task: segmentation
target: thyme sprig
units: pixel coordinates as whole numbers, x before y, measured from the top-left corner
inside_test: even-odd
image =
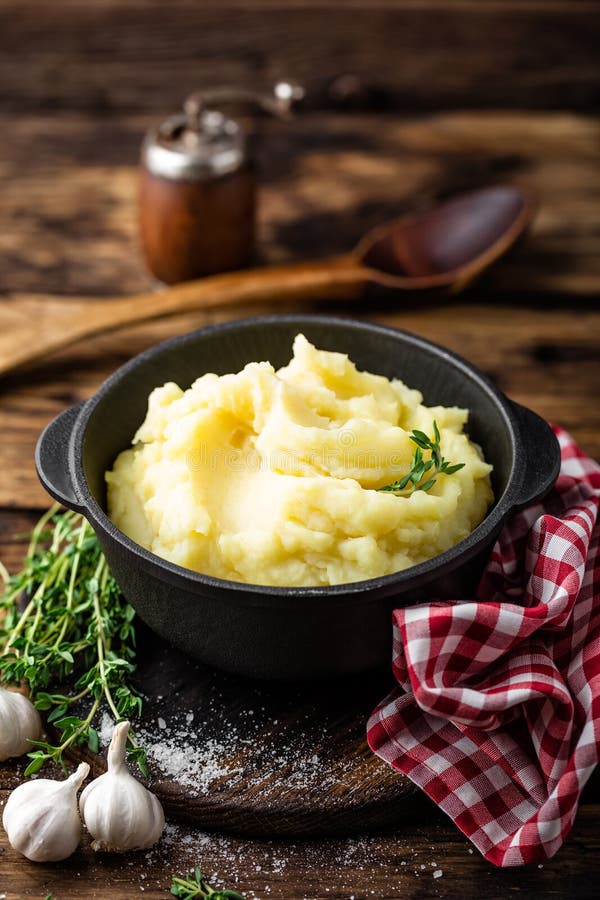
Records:
[[[60,737],[56,746],[46,741],[34,741],[26,776],[39,771],[46,762],[55,761],[64,767],[63,754],[68,748],[85,744],[94,752],[98,751],[99,739],[93,724],[102,703],[106,703],[116,721],[141,714],[142,700],[128,681],[134,669],[135,645],[134,610],[125,600],[112,576],[94,533],[84,518],[73,512],[62,512],[56,504],[42,517],[33,530],[22,570],[11,577],[0,562],[0,576],[6,585],[0,605],[0,684],[27,685],[36,708],[47,713],[47,722],[57,730]],[[148,774],[145,752],[130,733],[128,744],[128,759],[136,764],[144,775]],[[62,692],[59,687],[74,679],[72,692]],[[73,713],[85,704],[87,710],[79,715]]]
[[[434,437],[430,438],[422,431],[416,429],[408,436],[417,446],[413,455],[409,472],[399,480],[378,489],[379,491],[388,492],[403,496],[409,496],[418,489],[427,492],[433,487],[439,474],[451,475],[464,467],[464,463],[452,464],[443,457],[440,444],[441,438],[437,423],[434,419],[433,424]],[[426,460],[423,456],[423,450],[430,452],[430,458]],[[429,473],[430,477],[423,482],[423,478]]]
[[[191,900],[191,898],[199,898],[199,900],[206,900],[206,898],[211,898],[211,900],[244,900],[244,896],[237,892],[225,889],[219,890],[212,889],[208,884],[205,876],[198,866],[194,873],[194,877],[187,878],[183,878],[176,876],[172,876],[171,894],[179,898],[184,898],[184,900]]]

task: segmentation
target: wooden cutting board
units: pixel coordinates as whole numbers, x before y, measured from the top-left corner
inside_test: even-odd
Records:
[[[296,685],[255,682],[215,671],[187,658],[140,627],[137,684],[144,697],[143,727],[137,732],[147,750],[152,777],[150,785],[158,795],[168,816],[206,828],[261,837],[318,835],[361,833],[403,823],[428,807],[409,780],[396,773],[369,750],[365,738],[365,726],[369,713],[394,685],[388,672],[324,683]],[[98,775],[104,768],[105,750],[97,754],[81,753]],[[102,742],[108,740],[111,723],[106,715],[100,728]]]

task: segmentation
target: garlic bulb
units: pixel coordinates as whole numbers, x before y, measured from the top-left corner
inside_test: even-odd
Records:
[[[37,779],[22,784],[9,795],[3,814],[2,821],[12,847],[34,862],[60,861],[71,855],[78,846],[81,835],[81,823],[77,807],[77,792],[89,772],[89,764],[81,763],[75,773],[64,781]]]
[[[158,799],[130,774],[125,763],[126,743],[130,726],[129,722],[120,722],[115,727],[107,755],[108,771],[89,784],[80,796],[80,813],[93,840],[92,848],[97,851],[123,852],[151,847],[158,841],[163,831],[165,822],[163,809]]]
[[[42,726],[39,714],[29,699],[21,693],[0,688],[0,761],[13,757],[20,756],[33,749],[30,741],[40,739],[42,734]]]

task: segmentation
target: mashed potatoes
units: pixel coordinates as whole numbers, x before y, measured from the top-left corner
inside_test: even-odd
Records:
[[[250,363],[236,375],[203,374],[186,392],[170,382],[150,394],[147,416],[134,438],[134,446],[119,455],[107,476],[109,517],[129,537],[160,556],[182,566],[225,579],[265,585],[300,586],[328,585],[367,579],[401,570],[441,553],[468,535],[483,518],[493,498],[489,480],[490,468],[462,430],[469,412],[460,408],[424,407],[421,394],[398,381],[361,371],[343,354],[318,350],[301,335],[296,336],[291,363],[277,371],[267,362]],[[439,474],[431,491],[415,490],[408,497],[377,491],[407,473],[416,447],[409,435],[416,428],[432,436],[434,419],[440,430],[443,457],[464,467],[451,475]]]

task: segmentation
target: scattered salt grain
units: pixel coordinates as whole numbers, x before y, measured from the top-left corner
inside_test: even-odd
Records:
[[[111,740],[114,728],[114,722],[108,712],[104,711],[101,719],[100,726],[98,730],[99,742],[101,746],[108,746]]]
[[[316,728],[315,718],[308,709],[292,733],[275,727],[281,719],[271,719],[257,688],[252,700],[252,709],[235,704],[232,710],[217,682],[206,690],[201,709],[182,708],[180,703],[155,707],[137,736],[147,752],[152,774],[157,781],[171,779],[191,798],[210,795],[216,803],[222,790],[248,791],[266,805],[289,792],[303,792],[316,799],[330,789],[330,802],[344,804],[346,796],[339,786],[352,790],[355,761],[335,758],[328,751],[327,726]],[[327,841],[327,847],[301,842],[262,841],[260,845],[224,835],[210,834],[178,824],[167,823],[161,843],[143,856],[148,866],[170,864],[175,853],[182,871],[209,859],[217,871],[208,879],[215,885],[239,885],[249,900],[267,900],[267,895],[277,895],[281,881],[290,870],[336,872],[336,891],[352,900],[356,895],[356,872],[369,872],[376,864],[385,866],[387,896],[401,896],[406,882],[430,871],[437,880],[443,873],[431,860],[440,847],[420,850],[403,845],[393,866],[386,866],[380,859],[379,837],[361,836]],[[101,729],[109,742],[114,724],[109,715],[104,716]],[[180,696],[177,685],[168,683],[172,696]],[[254,882],[254,890],[246,885],[246,879]]]
[[[185,731],[178,731],[157,742],[151,735],[143,737],[149,760],[155,763],[163,774],[171,777],[179,784],[191,788],[191,796],[206,795],[215,781],[225,777],[232,783],[235,777],[239,782],[242,772],[241,767],[232,767],[226,758],[233,750],[233,742],[210,739],[201,744],[190,738]]]
[[[265,740],[270,724],[254,709],[238,710],[229,718],[223,717],[222,696],[216,691],[205,702],[207,719],[198,717],[193,710],[184,711],[177,717],[157,717],[158,728],[149,727],[139,732],[140,743],[146,748],[151,768],[157,778],[168,778],[185,789],[190,797],[206,796],[213,790],[240,788],[251,791],[253,798],[261,796],[265,803],[291,792],[301,791],[320,796],[323,791],[345,785],[354,765],[353,760],[336,760],[334,764],[323,754],[305,755],[306,745],[314,740],[314,723],[309,716],[307,727],[289,738],[285,733],[278,734],[276,740]],[[331,793],[331,802],[344,802],[345,795],[334,789]],[[211,727],[214,722],[220,722],[217,734]],[[240,717],[245,720],[240,728]],[[273,719],[271,727],[278,723]]]

